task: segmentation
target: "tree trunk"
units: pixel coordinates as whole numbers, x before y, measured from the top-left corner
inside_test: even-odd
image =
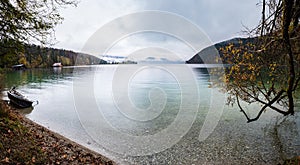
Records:
[[[289,72],[288,85],[287,90],[286,90],[289,102],[289,107],[288,111],[290,114],[294,114],[294,106],[293,93],[293,89],[295,81],[295,72],[294,63],[293,54],[291,46],[289,33],[289,29],[292,19],[292,11],[294,3],[294,0],[284,0],[283,3],[284,7],[283,16],[283,28],[282,33],[284,44],[285,49],[287,53],[288,59],[288,66]]]

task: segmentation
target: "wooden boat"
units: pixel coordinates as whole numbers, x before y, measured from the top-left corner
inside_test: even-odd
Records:
[[[10,103],[18,107],[19,108],[26,108],[31,107],[34,101],[32,101],[28,99],[17,91],[16,92],[15,87],[14,87],[7,92],[8,96],[9,100],[10,98]]]

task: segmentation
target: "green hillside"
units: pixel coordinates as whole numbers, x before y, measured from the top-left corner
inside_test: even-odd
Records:
[[[68,50],[52,48],[47,47],[43,47],[36,45],[24,45],[20,48],[16,49],[18,51],[10,52],[5,52],[5,49],[0,50],[0,68],[9,68],[14,65],[19,64],[24,64],[28,68],[50,67],[54,64],[52,63],[61,62],[63,66],[81,65],[104,64],[108,63],[101,59],[91,55],[76,52]]]

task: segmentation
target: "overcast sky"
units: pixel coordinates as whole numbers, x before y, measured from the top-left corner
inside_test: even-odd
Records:
[[[64,18],[63,24],[56,26],[56,38],[59,42],[54,47],[68,49],[80,52],[82,51],[96,55],[102,54],[103,52],[96,53],[83,48],[90,37],[94,35],[97,30],[118,18],[128,14],[150,10],[160,11],[174,13],[189,21],[199,27],[212,43],[223,41],[234,37],[242,35],[243,25],[252,28],[259,23],[261,9],[257,4],[260,0],[81,0],[77,7],[70,7],[62,9],[61,13]],[[139,33],[122,38],[114,42],[111,50],[104,53],[108,54],[126,56],[142,49],[149,49],[149,47],[155,47],[155,50],[159,50],[164,47],[167,51],[176,51],[176,53],[185,54],[186,57],[190,57],[195,53],[189,47],[177,39],[169,35],[152,32],[146,32],[141,34]],[[148,19],[145,19],[134,22],[125,22],[133,26],[137,26],[148,23]],[[123,30],[125,27],[119,26],[118,28],[114,28],[114,30]],[[177,26],[171,26],[172,30],[178,28]],[[196,49],[202,49],[200,47]]]

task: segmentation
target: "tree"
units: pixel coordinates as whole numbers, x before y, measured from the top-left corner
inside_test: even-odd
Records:
[[[250,43],[237,47],[230,45],[221,50],[227,62],[231,65],[224,77],[226,83],[225,87],[229,93],[228,102],[232,103],[236,102],[239,108],[249,122],[257,121],[265,110],[270,109],[284,115],[294,115],[294,102],[295,92],[299,89],[300,73],[300,28],[299,24],[300,14],[300,0],[268,0],[270,1],[263,0],[262,4],[262,18],[259,25],[253,30],[247,32],[251,35],[256,37],[255,42]],[[241,100],[250,104],[255,103],[261,104],[261,109],[259,109],[256,117],[250,118],[249,116],[241,105]]]
[[[24,43],[28,43],[32,42],[46,44],[52,43],[54,39],[54,32],[53,28],[63,20],[63,19],[59,13],[59,8],[68,5],[76,5],[76,2],[73,0],[1,0],[0,3],[0,46],[1,49],[0,56],[6,54],[8,50],[14,50],[19,51],[19,47]]]
[[[62,17],[60,15],[58,11],[59,8],[68,5],[76,5],[76,1],[72,0],[1,0],[0,3],[0,66],[2,61],[13,59],[21,53],[24,49],[23,44],[25,43],[36,42],[44,44],[49,43],[54,39],[54,33],[53,29],[56,25],[62,21]],[[0,79],[2,82],[2,75],[0,69]],[[0,92],[2,88],[2,83],[0,81]],[[4,57],[8,57],[13,55],[13,57],[4,59]],[[2,106],[0,103],[0,114],[1,112]]]

